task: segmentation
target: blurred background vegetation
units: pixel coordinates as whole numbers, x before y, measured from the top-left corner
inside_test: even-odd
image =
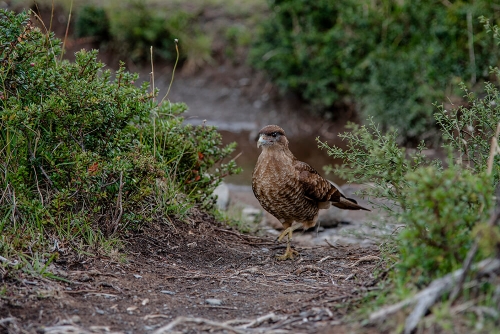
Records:
[[[414,146],[422,139],[435,146],[439,140],[438,128],[433,117],[435,103],[461,104],[466,102],[457,86],[462,82],[470,89],[482,94],[482,82],[490,79],[489,68],[499,64],[498,46],[477,19],[484,14],[494,25],[500,21],[500,4],[490,0],[464,1],[396,1],[346,0],[338,1],[320,0],[312,2],[300,0],[254,0],[242,2],[231,0],[161,1],[147,0],[105,1],[57,0],[56,4],[66,12],[72,8],[74,15],[71,31],[76,38],[91,38],[95,47],[114,52],[121,60],[124,56],[138,64],[150,62],[149,47],[154,46],[156,58],[171,62],[175,61],[175,51],[171,44],[174,38],[180,39],[181,63],[187,72],[193,72],[208,65],[227,64],[246,64],[267,74],[269,79],[284,93],[295,93],[309,105],[304,112],[320,113],[327,118],[337,118],[345,109],[356,110],[360,121],[371,117],[386,130],[392,127],[398,130],[398,143]],[[53,1],[44,0],[36,2],[38,7],[50,7]],[[24,0],[12,1],[16,6],[30,6],[32,2]]]

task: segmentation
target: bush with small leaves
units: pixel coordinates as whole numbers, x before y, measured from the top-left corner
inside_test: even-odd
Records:
[[[110,24],[108,16],[106,12],[103,8],[92,5],[86,5],[79,10],[76,20],[75,27],[75,33],[76,37],[89,37],[93,38],[95,42],[99,44],[109,42],[110,38]]]
[[[471,2],[399,1],[394,0],[381,2],[352,0],[333,1],[325,0],[307,2],[302,0],[268,0],[271,16],[262,22],[260,35],[256,39],[250,54],[250,62],[254,67],[264,70],[282,90],[295,92],[311,104],[314,109],[330,114],[340,109],[335,107],[340,104],[355,105],[364,118],[371,116],[384,132],[392,127],[398,130],[398,142],[416,144],[421,140],[439,138],[439,132],[434,121],[432,104],[456,93],[456,84],[461,81],[473,86],[477,82],[488,79],[488,66],[499,64],[498,47],[493,40],[482,28],[477,18],[481,15],[491,15],[492,20],[499,20],[499,13],[492,1],[484,0]]]
[[[239,172],[233,160],[226,164],[220,163],[234,150],[234,144],[222,148],[220,135],[213,127],[184,125],[180,116],[187,108],[184,103],[156,102],[157,91],[150,89],[147,83],[137,88],[138,75],[127,72],[123,65],[114,73],[97,60],[97,51],[79,51],[74,62],[58,60],[61,52],[60,43],[52,34],[46,35],[32,25],[26,13],[16,14],[1,9],[0,14],[0,42],[2,46],[0,76],[1,83],[0,120],[0,174],[0,232],[13,235],[20,226],[35,227],[42,234],[53,229],[60,238],[73,238],[78,234],[90,244],[100,232],[109,235],[152,219],[163,219],[168,215],[184,215],[194,204],[209,208],[213,203],[212,192],[224,176]]]

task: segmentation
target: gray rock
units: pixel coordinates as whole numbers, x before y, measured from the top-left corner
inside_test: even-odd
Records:
[[[216,204],[218,208],[218,209],[223,211],[227,210],[229,203],[229,188],[226,183],[223,182],[214,190],[213,194],[217,196],[217,200]]]
[[[222,305],[222,301],[220,299],[216,299],[210,298],[211,299],[206,299],[205,302],[210,305],[217,306],[218,306]]]
[[[341,216],[343,215],[340,209],[336,208],[333,206],[326,210],[320,210],[319,218],[318,221],[318,225],[325,228],[330,228],[337,227],[341,222],[343,217]]]
[[[247,223],[256,223],[260,221],[262,217],[263,213],[262,211],[256,208],[251,206],[246,206],[248,207],[243,208],[241,215],[242,216],[242,220]]]

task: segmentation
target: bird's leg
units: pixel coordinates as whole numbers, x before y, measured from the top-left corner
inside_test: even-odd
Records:
[[[283,236],[288,235],[287,242],[287,247],[285,253],[282,255],[277,257],[278,260],[283,260],[292,259],[293,261],[294,256],[299,255],[299,253],[291,248],[290,244],[292,237],[292,235],[293,231],[301,227],[300,223],[299,225],[289,227],[282,232],[278,238],[278,241],[280,241],[285,237]]]

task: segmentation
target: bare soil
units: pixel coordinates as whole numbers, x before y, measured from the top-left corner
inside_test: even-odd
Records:
[[[49,280],[38,277],[19,276],[2,269],[2,284],[7,291],[0,300],[0,333],[165,333],[170,332],[197,333],[203,331],[237,333],[345,333],[343,322],[353,303],[365,291],[375,284],[374,272],[379,262],[379,251],[374,247],[330,245],[311,247],[296,247],[301,256],[293,261],[276,261],[275,256],[284,252],[284,244],[276,244],[272,238],[241,234],[222,225],[206,214],[196,212],[188,223],[176,221],[171,225],[152,224],[128,235],[123,251],[125,258],[96,256],[92,257],[74,254],[62,254],[50,270],[66,281]]]

